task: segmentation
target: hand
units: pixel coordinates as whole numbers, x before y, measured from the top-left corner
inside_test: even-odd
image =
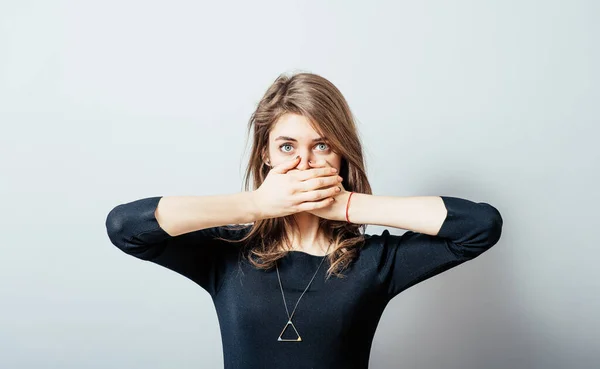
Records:
[[[345,190],[341,182],[332,187],[339,187],[340,191],[333,195],[334,201],[326,206],[308,210],[307,212],[325,219],[340,221],[346,221],[345,215],[346,205],[351,192]],[[325,160],[321,159],[314,163],[308,163],[313,168],[326,169],[332,167]]]
[[[337,173],[331,171],[331,167],[317,168],[299,171],[300,170],[291,170],[299,164],[299,157],[286,161],[272,168],[259,188],[253,191],[253,198],[262,219],[281,217],[299,212],[313,210],[325,207],[334,202],[333,197],[336,193],[336,185],[342,182]]]

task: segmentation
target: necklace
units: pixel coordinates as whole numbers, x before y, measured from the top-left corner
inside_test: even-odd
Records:
[[[284,304],[288,318],[288,320],[278,338],[278,341],[289,342],[298,342],[302,341],[302,340],[296,328],[292,322],[292,318],[295,312],[297,307],[300,300],[308,289],[315,277],[327,255],[330,247],[333,240],[331,240],[328,247],[326,254],[322,259],[315,273],[311,279],[307,286],[299,298],[293,310],[291,316],[289,313],[283,290],[279,273],[276,260],[276,264],[275,262],[279,284],[282,294]],[[295,339],[283,339],[282,336],[286,329],[290,324],[298,337]]]

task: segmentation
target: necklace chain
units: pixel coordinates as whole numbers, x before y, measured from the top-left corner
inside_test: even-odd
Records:
[[[285,298],[280,276],[277,265],[277,261],[275,262],[279,284],[281,291],[283,300],[287,315],[288,315],[288,322],[291,322],[291,320],[293,316],[300,301],[304,294],[308,289],[318,272],[323,262],[327,256],[331,245],[332,241],[330,241],[326,254],[321,260],[317,269],[310,281],[305,289],[302,293],[297,302],[291,315],[290,316],[289,312]]]

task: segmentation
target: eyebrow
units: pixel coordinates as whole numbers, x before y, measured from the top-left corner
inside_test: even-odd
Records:
[[[280,136],[276,138],[275,141],[281,140],[285,140],[289,141],[298,142],[297,140],[291,137],[285,136]],[[312,142],[323,141],[327,141],[327,139],[322,137],[320,137],[312,140]]]

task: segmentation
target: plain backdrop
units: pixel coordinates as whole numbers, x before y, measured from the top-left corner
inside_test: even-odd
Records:
[[[600,367],[600,239],[598,235],[599,123],[599,3],[595,1],[267,1],[21,1],[0,2],[0,188],[2,196],[0,278],[0,368],[220,368],[223,360],[218,318],[208,294],[189,280],[165,268],[127,256],[111,244],[105,230],[105,217],[115,205],[155,195],[208,195],[240,192],[248,151],[245,138],[248,119],[265,90],[280,73],[302,71],[320,74],[335,84],[345,96],[357,120],[374,194],[396,196],[449,195],[492,204],[501,212],[505,223],[500,243],[480,257],[412,287],[389,302],[372,345],[370,367],[423,369],[592,368]],[[382,227],[368,226],[367,233],[381,233]]]

